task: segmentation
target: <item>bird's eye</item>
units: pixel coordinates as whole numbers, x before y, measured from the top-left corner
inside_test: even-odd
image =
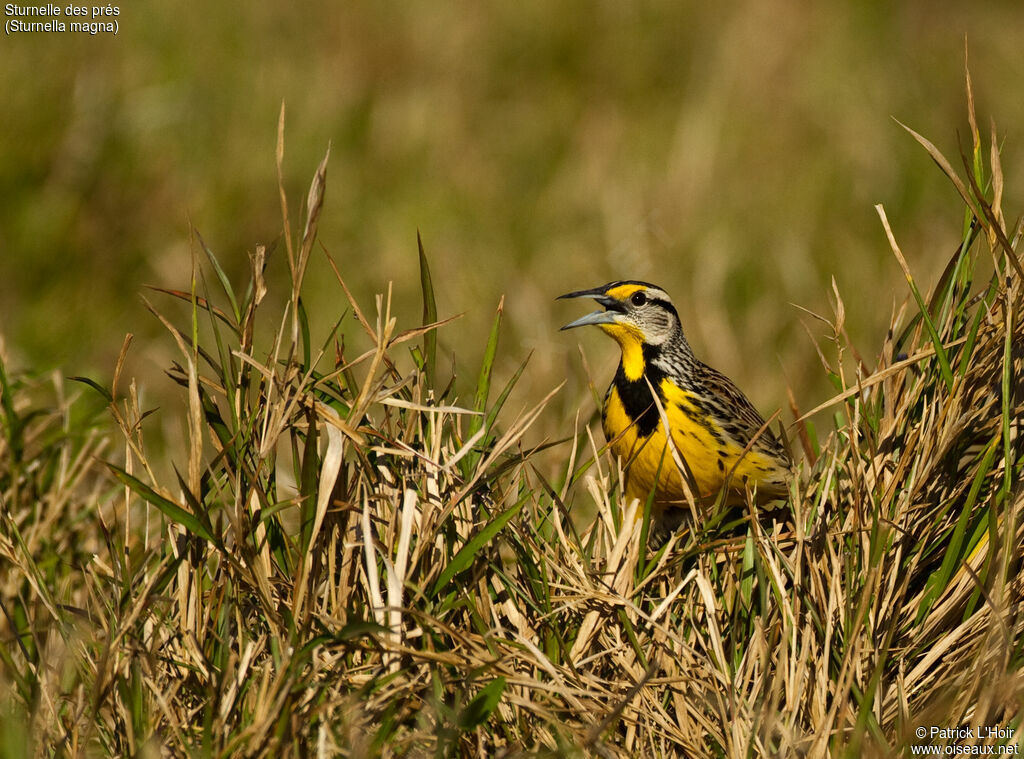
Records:
[[[637,307],[641,307],[647,303],[647,297],[645,293],[641,291],[633,294],[630,299],[632,304]]]

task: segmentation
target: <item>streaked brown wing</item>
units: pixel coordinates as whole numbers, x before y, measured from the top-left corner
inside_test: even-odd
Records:
[[[707,393],[705,403],[714,407],[715,415],[720,425],[738,443],[745,447],[766,422],[747,398],[731,380],[720,372],[698,361],[697,374]],[[791,459],[785,449],[770,428],[766,428],[758,437],[754,444],[755,448],[781,460],[788,465]]]

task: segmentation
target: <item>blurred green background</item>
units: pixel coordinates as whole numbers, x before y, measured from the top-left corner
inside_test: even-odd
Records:
[[[784,404],[788,381],[805,410],[830,394],[802,321],[823,332],[791,303],[828,315],[832,277],[845,298],[849,331],[868,360],[876,354],[892,311],[908,294],[872,206],[882,202],[922,288],[928,290],[958,241],[962,216],[955,191],[893,116],[926,135],[958,166],[957,129],[966,145],[963,46],[967,35],[980,124],[994,117],[1006,142],[1007,216],[1019,213],[1024,155],[1020,2],[801,3],[761,0],[723,4],[666,1],[410,3],[397,1],[232,6],[158,1],[120,6],[119,35],[19,34],[0,42],[0,83],[5,92],[0,157],[0,333],[13,366],[109,379],[125,332],[137,334],[130,371],[157,397],[170,386],[158,376],[174,349],[137,297],[145,284],[188,289],[192,224],[239,284],[246,277],[246,252],[282,233],[274,156],[278,111],[287,103],[285,176],[294,218],[328,142],[332,145],[320,238],[365,307],[392,281],[400,329],[420,318],[415,236],[419,228],[432,263],[441,315],[468,314],[441,332],[441,348],[475,372],[498,299],[504,294],[506,319],[499,369],[506,376],[533,350],[518,402],[525,404],[569,377],[549,416],[551,434],[564,433],[576,409],[593,410],[577,346],[582,344],[599,388],[611,377],[617,348],[597,332],[557,332],[588,306],[553,300],[561,293],[619,278],[650,279],[672,292],[698,355],[735,378],[765,414]],[[315,254],[306,293],[317,340],[322,339],[345,303],[322,254]],[[284,298],[287,267],[279,246],[267,271],[271,290]]]

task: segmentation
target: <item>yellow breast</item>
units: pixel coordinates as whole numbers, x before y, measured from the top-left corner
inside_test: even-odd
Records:
[[[742,493],[746,483],[753,485],[763,484],[764,495],[771,491],[767,481],[776,474],[777,465],[754,449],[741,457],[743,447],[726,435],[715,420],[700,410],[693,395],[664,378],[658,389],[671,432],[673,442],[697,498],[716,497],[731,472],[730,489]],[[606,437],[612,444],[612,450],[622,461],[627,477],[627,497],[645,499],[656,486],[655,501],[662,504],[684,503],[683,476],[667,443],[663,418],[647,437],[639,436],[636,425],[626,412],[617,389],[614,385],[610,388],[604,407],[603,424]]]

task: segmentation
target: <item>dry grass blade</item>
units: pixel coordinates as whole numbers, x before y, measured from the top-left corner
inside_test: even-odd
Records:
[[[982,218],[982,214],[978,213],[976,207],[976,200],[961,179],[954,170],[949,162],[933,143],[897,119],[898,124],[910,134],[923,146],[935,162],[954,186],[963,201],[976,217]]]
[[[278,180],[279,197],[284,228],[284,238],[292,281],[300,281],[297,275],[298,270],[292,238],[287,199],[284,183],[284,164],[285,102],[282,101],[279,113],[275,158]]]

